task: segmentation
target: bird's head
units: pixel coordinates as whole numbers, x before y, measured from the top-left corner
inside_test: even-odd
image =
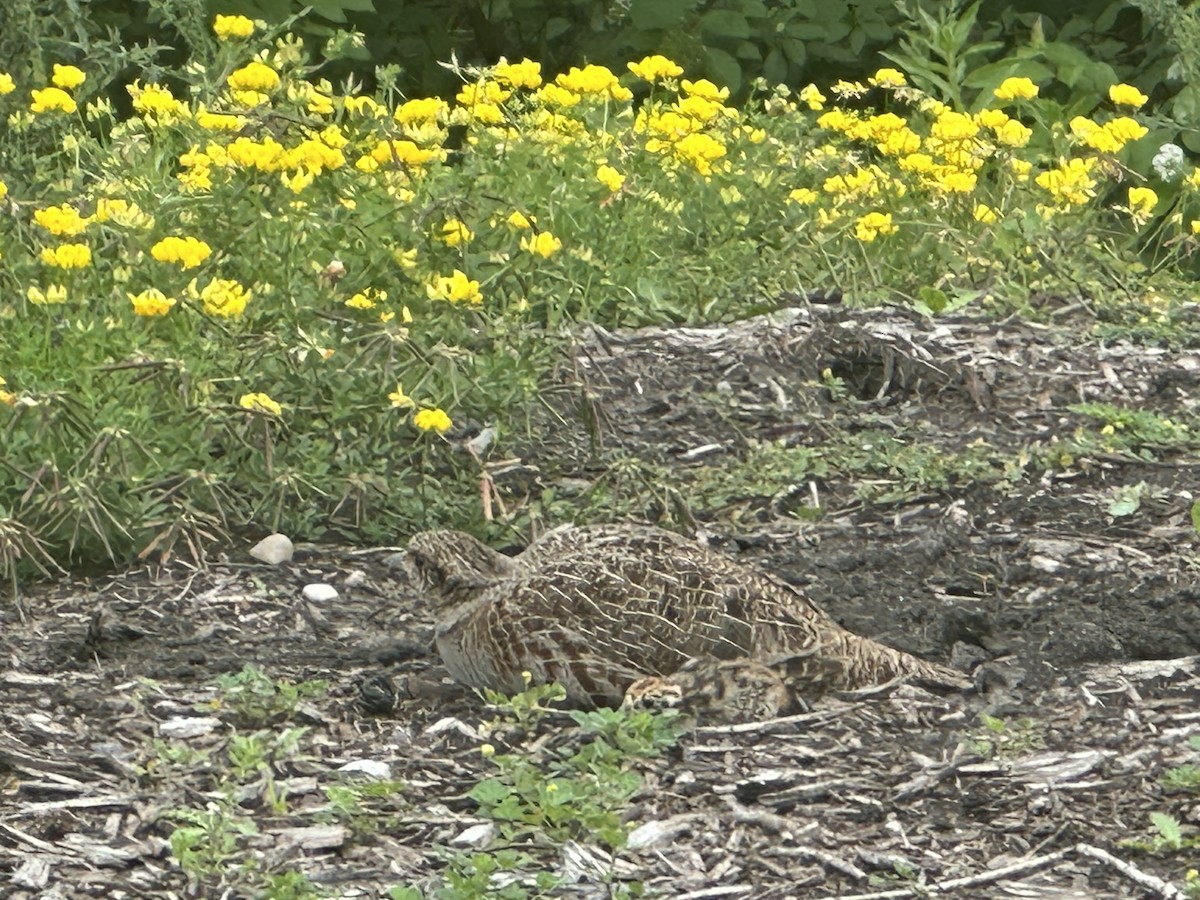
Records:
[[[429,595],[441,604],[452,604],[472,599],[478,592],[516,573],[517,566],[512,559],[496,551],[464,532],[449,530],[433,530],[418,533],[411,538],[404,554],[403,567],[410,582],[417,590]]]

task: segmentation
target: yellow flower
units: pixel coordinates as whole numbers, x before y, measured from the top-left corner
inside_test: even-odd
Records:
[[[663,78],[676,77],[682,74],[684,69],[663,55],[650,55],[637,62],[627,62],[627,68],[636,76],[644,81],[653,82]]]
[[[798,96],[800,101],[808,105],[810,110],[822,110],[827,99],[820,91],[815,84],[810,83],[801,90]]]
[[[1143,94],[1135,87],[1124,83],[1110,86],[1108,94],[1109,98],[1115,105],[1139,108],[1147,102],[1149,98]]]
[[[1190,221],[1190,227],[1193,234],[1200,234],[1200,219],[1194,219]]]
[[[358,309],[373,309],[378,303],[386,301],[388,295],[386,291],[367,287],[361,292],[355,294],[344,303],[348,307]]]
[[[32,100],[30,108],[32,112],[36,114],[55,110],[70,114],[76,112],[78,107],[75,100],[61,88],[49,87],[41,90],[35,89],[31,91]]]
[[[880,68],[868,81],[871,85],[885,89],[892,89],[905,86],[907,82],[905,75],[901,72],[893,68]]]
[[[935,183],[939,188],[952,193],[970,193],[976,187],[976,176],[973,172],[947,171],[936,176]]]
[[[83,232],[92,221],[91,217],[83,217],[74,206],[64,203],[59,206],[35,210],[33,216],[35,222],[56,236],[74,236]]]
[[[675,109],[678,113],[706,124],[720,114],[731,112],[719,102],[700,96],[689,96],[678,101],[675,105]]]
[[[86,244],[76,243],[66,243],[50,248],[44,248],[40,255],[44,264],[64,269],[85,268],[91,265],[92,259],[90,248]]]
[[[414,142],[407,140],[382,140],[375,144],[370,153],[370,157],[381,165],[421,167],[433,160],[441,158],[443,152],[438,149],[426,149],[418,147]]]
[[[493,756],[496,753],[494,745],[488,743],[480,745],[480,754],[486,758]]]
[[[141,85],[140,81],[136,80],[125,87],[132,99],[134,109],[146,119],[168,125],[179,119],[186,119],[189,115],[187,104],[175,98],[167,87],[156,84]]]
[[[238,402],[240,407],[249,410],[266,413],[278,417],[282,412],[282,406],[265,393],[257,392],[242,395]]]
[[[136,315],[144,317],[154,317],[165,316],[177,302],[174,298],[167,298],[159,289],[151,288],[136,294],[128,294]]]
[[[0,201],[8,194],[8,187],[6,183],[2,180],[0,180]]]
[[[244,128],[247,120],[245,116],[223,113],[215,113],[205,110],[196,113],[195,122],[204,130],[219,131],[238,131]]]
[[[1038,96],[1039,88],[1029,77],[1011,77],[1004,80],[993,92],[996,98],[1003,101],[1022,100],[1027,100]]]
[[[5,95],[11,93],[15,90],[15,84],[13,79],[9,73],[4,72],[0,72],[0,95]]]
[[[974,209],[973,214],[975,220],[985,224],[991,224],[997,221],[998,215],[994,209],[985,204],[977,204]]]
[[[730,91],[728,87],[719,88],[712,82],[706,79],[701,79],[695,82],[684,79],[681,83],[682,90],[690,96],[703,98],[718,103],[723,103],[729,96]]]
[[[217,14],[213,23],[213,31],[221,41],[227,41],[233,39],[243,39],[249,37],[254,33],[255,27],[253,20],[241,15],[223,15]]]
[[[858,81],[851,82],[844,80],[840,80],[830,87],[831,92],[840,97],[859,97],[866,94],[869,88]]]
[[[438,238],[447,245],[452,247],[469,242],[475,236],[464,223],[457,219],[450,219],[443,223]]]
[[[4,388],[7,383],[4,378],[0,375],[0,404],[6,405],[11,407],[15,405],[16,399],[16,395],[4,389]]]
[[[605,164],[601,164],[597,169],[596,174],[597,179],[611,192],[616,192],[621,189],[625,181],[625,176],[609,165]]]
[[[413,417],[413,424],[422,431],[435,431],[439,434],[443,434],[452,427],[452,421],[446,412],[439,408],[419,410]]]
[[[194,280],[189,287],[189,292],[203,302],[204,311],[210,315],[229,318],[241,316],[253,294],[236,280],[214,278],[204,288],[197,291]]]
[[[712,163],[726,154],[726,148],[719,140],[707,134],[701,133],[694,133],[686,136],[674,143],[673,148],[676,156],[691,163],[701,175],[708,176],[712,173]]]
[[[602,95],[615,100],[626,101],[632,98],[632,92],[620,85],[616,75],[604,66],[589,64],[582,68],[572,67],[568,72],[558,75],[555,82],[559,87],[579,95]]]
[[[498,82],[516,87],[522,87],[530,89],[536,89],[542,84],[541,71],[541,64],[525,58],[520,63],[508,63],[505,57],[501,57],[499,61],[493,70],[493,76]]]
[[[886,235],[894,233],[899,229],[892,223],[892,217],[890,213],[871,212],[864,215],[857,220],[855,228],[855,235],[860,241],[867,242],[873,241],[879,234]]]
[[[579,94],[553,83],[546,83],[533,96],[538,103],[547,106],[556,106],[566,108],[574,106],[581,102],[581,98]]]
[[[520,248],[543,258],[548,258],[558,252],[562,246],[562,241],[547,231],[542,231],[531,238],[522,236],[520,243]]]
[[[1069,205],[1082,205],[1095,195],[1095,182],[1090,173],[1096,163],[1094,159],[1072,159],[1056,168],[1038,175],[1035,180],[1038,185],[1049,192],[1061,203]]]
[[[415,407],[415,401],[403,391],[402,384],[398,382],[394,391],[388,394],[388,398],[391,403],[392,408],[411,409]]]
[[[203,263],[211,254],[211,248],[207,243],[191,236],[184,237],[168,236],[153,245],[150,252],[153,258],[160,262],[179,264],[184,269],[193,268]]]
[[[64,90],[73,90],[85,82],[86,76],[82,70],[72,65],[53,64],[53,74],[51,80],[53,85]]]
[[[347,96],[342,98],[345,110],[352,115],[377,118],[383,116],[386,112],[385,108],[369,96]]]
[[[427,286],[427,293],[430,299],[445,300],[454,303],[466,303],[472,305],[478,305],[482,303],[483,298],[479,288],[479,282],[468,278],[462,271],[456,269],[451,276],[435,275]]]
[[[407,125],[417,125],[442,121],[448,113],[449,109],[448,104],[440,98],[419,98],[407,101],[397,108],[393,116],[397,122]]]
[[[278,73],[268,65],[259,61],[254,61],[232,72],[228,78],[228,84],[231,90],[247,92],[268,92],[275,89],[281,83]]]
[[[1121,116],[1113,119],[1104,126],[1104,130],[1123,145],[1128,142],[1139,140],[1149,132],[1148,128],[1130,117]]]
[[[532,228],[532,222],[526,215],[519,211],[514,211],[507,217],[506,222],[515,229],[520,230],[528,229]]]
[[[816,202],[819,196],[816,191],[808,188],[798,188],[789,192],[788,197],[789,201],[804,205],[808,205]]]
[[[1158,196],[1154,190],[1144,187],[1131,187],[1128,192],[1129,208],[1132,215],[1135,219],[1143,220],[1149,217],[1158,203]]]
[[[998,128],[994,130],[995,137],[999,143],[1015,148],[1020,148],[1027,145],[1032,136],[1032,130],[1017,120],[1011,119]]]
[[[37,305],[58,304],[66,301],[67,295],[65,285],[49,285],[44,293],[37,285],[32,285],[26,290],[26,295],[29,301]]]

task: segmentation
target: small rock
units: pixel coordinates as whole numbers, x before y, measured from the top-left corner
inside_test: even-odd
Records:
[[[337,598],[339,595],[338,590],[331,585],[320,583],[311,583],[304,586],[302,593],[304,598],[309,601],[314,603],[327,602]]]
[[[275,533],[264,538],[248,551],[252,557],[258,560],[271,565],[277,565],[292,560],[294,553],[294,544],[285,534]]]
[[[488,822],[469,827],[451,839],[449,844],[457,846],[471,847],[477,849],[483,849],[493,841],[497,833],[494,823]]]
[[[360,760],[353,760],[339,767],[337,771],[345,775],[358,775],[370,779],[381,781],[390,780],[392,776],[392,769],[388,763],[376,760],[362,759]]]
[[[366,581],[366,574],[360,570],[354,570],[345,576],[344,583],[347,588],[354,588],[363,585]]]
[[[161,723],[159,727],[160,736],[178,739],[186,739],[200,736],[210,733],[221,725],[220,719],[213,717],[175,716]]]

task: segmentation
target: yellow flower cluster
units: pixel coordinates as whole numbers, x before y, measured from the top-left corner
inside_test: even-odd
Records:
[[[427,286],[427,293],[430,299],[447,301],[454,304],[463,303],[470,305],[480,305],[483,300],[479,282],[468,278],[462,271],[455,269],[450,276],[435,275]]]
[[[64,269],[81,269],[90,266],[92,261],[91,249],[87,245],[79,243],[66,243],[51,247],[44,248],[40,255],[41,260],[47,265]]]
[[[627,68],[637,77],[648,82],[655,82],[668,78],[673,78],[683,74],[684,69],[671,60],[661,55],[653,55],[644,58],[640,61],[627,63]]]
[[[346,306],[354,309],[367,310],[374,309],[378,304],[387,300],[388,292],[368,287],[353,295],[344,302]]]
[[[59,284],[48,285],[45,291],[36,285],[32,285],[26,289],[26,298],[35,305],[48,305],[65,303],[67,298],[66,286]]]
[[[223,15],[217,14],[213,23],[213,31],[221,41],[228,41],[234,39],[244,39],[249,37],[254,33],[255,23],[247,17],[239,15]]]
[[[593,97],[624,102],[632,99],[632,92],[620,84],[615,74],[605,66],[591,64],[583,67],[571,67],[568,71],[557,76],[554,82],[558,87],[582,98]]]
[[[0,375],[0,405],[5,405],[10,407],[15,406],[16,400],[16,395],[10,392],[5,389],[7,381]]]
[[[278,417],[282,415],[282,405],[263,392],[246,393],[240,397],[238,404],[241,408]]]
[[[188,290],[189,295],[201,302],[207,314],[224,318],[235,318],[241,315],[252,297],[252,293],[235,280],[215,278],[210,281],[201,289],[197,289],[195,280],[190,284]]]
[[[268,65],[260,61],[254,61],[236,70],[229,75],[227,82],[231,90],[239,92],[266,93],[274,90],[280,85],[280,75]]]
[[[58,206],[34,210],[33,219],[38,225],[57,236],[74,236],[82,233],[93,220],[89,217],[85,217],[74,207],[65,203]]]
[[[438,239],[448,246],[453,247],[464,245],[472,240],[474,233],[461,221],[457,219],[451,219],[444,222],[437,235]]]
[[[452,427],[452,421],[446,412],[439,408],[419,410],[413,417],[413,424],[422,431],[434,431],[442,435]]]
[[[134,109],[142,116],[145,121],[153,125],[168,125],[190,118],[191,113],[186,103],[176,98],[167,87],[156,84],[142,85],[139,79],[126,86],[126,90],[130,95]]]
[[[867,242],[873,241],[880,235],[887,235],[895,233],[898,229],[893,223],[891,214],[875,211],[866,214],[858,219],[855,225],[855,235],[860,241]]]
[[[500,83],[515,87],[530,89],[536,89],[542,84],[541,71],[541,64],[525,58],[520,63],[509,63],[502,57],[493,69],[493,77]]]
[[[142,317],[159,317],[167,315],[177,301],[173,298],[168,298],[159,290],[155,288],[149,288],[136,294],[128,293],[135,315]]]
[[[85,72],[71,65],[54,64],[51,85],[44,88],[31,90],[31,98],[30,111],[35,114],[56,111],[71,114],[77,111],[79,105],[69,92],[83,84],[86,78]],[[12,88],[12,77],[6,74],[0,77],[0,93],[9,93]]]
[[[158,261],[177,264],[184,269],[194,268],[208,259],[212,252],[211,247],[205,242],[191,236],[184,237],[168,236],[154,244],[151,248],[151,256]]]
[[[558,252],[562,246],[562,241],[547,231],[542,231],[530,237],[522,237],[520,241],[521,249],[546,259]]]
[[[1114,154],[1122,150],[1126,144],[1144,137],[1148,132],[1147,128],[1131,118],[1124,116],[1114,118],[1102,125],[1086,117],[1078,116],[1070,121],[1071,132],[1079,140],[1089,147],[1103,153]]]
[[[1038,175],[1035,180],[1036,184],[1050,193],[1059,207],[1085,204],[1095,196],[1097,183],[1092,174],[1097,161],[1093,158],[1085,159],[1075,158],[1066,161],[1058,166]]]

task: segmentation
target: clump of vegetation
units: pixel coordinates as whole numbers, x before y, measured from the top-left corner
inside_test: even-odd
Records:
[[[528,744],[513,746],[509,752],[500,752],[492,742],[481,745],[480,752],[497,770],[470,789],[469,796],[478,803],[480,815],[496,822],[498,844],[480,852],[449,854],[442,887],[430,896],[448,898],[503,897],[522,900],[552,889],[558,880],[543,859],[521,847],[558,847],[571,840],[612,852],[624,847],[628,832],[621,815],[643,784],[635,764],[654,757],[676,742],[681,732],[676,713],[600,709],[593,712],[572,711],[568,715],[580,727],[571,749],[532,750]],[[499,715],[486,728],[496,736],[532,738],[550,715],[564,716],[550,705],[566,696],[560,684],[533,686],[510,698],[490,692],[487,698]],[[613,883],[610,888],[614,897],[639,897],[642,885]],[[394,889],[391,896],[397,900],[418,900],[425,895],[412,886]]]
[[[881,69],[868,79],[794,91],[760,82],[743,109],[728,105],[729,91],[658,55],[634,61],[621,73],[591,64],[546,80],[535,60],[457,71],[464,84],[454,100],[397,97],[385,77],[374,96],[324,80],[298,40],[238,16],[216,19],[211,58],[170,80],[145,76],[127,85],[133,114],[123,119],[76,65],[56,65],[46,84],[19,84],[0,74],[0,111],[10,121],[0,141],[1,242],[0,357],[0,562],[8,576],[59,560],[90,561],[191,554],[247,525],[311,537],[334,529],[376,539],[431,521],[475,526],[483,520],[477,455],[450,452],[459,427],[472,420],[497,422],[500,445],[527,427],[527,410],[571,323],[586,319],[611,325],[711,320],[748,314],[782,291],[837,285],[857,302],[900,301],[934,313],[961,305],[1037,311],[1037,296],[1097,294],[1096,306],[1170,323],[1188,294],[1170,291],[1198,243],[1200,174],[1185,162],[1152,172],[1141,150],[1161,124],[1137,113],[1147,97],[1126,83],[1067,108],[1028,77],[1012,76],[977,94],[970,110],[954,108],[913,85],[900,69]]]
[[[303,700],[324,697],[328,686],[323,680],[312,680],[296,684],[286,679],[274,679],[258,666],[246,663],[240,671],[219,676],[216,682],[218,693],[210,705],[212,711],[233,716],[238,722],[262,725],[292,719]]]
[[[199,750],[183,742],[155,741],[142,768],[148,778],[174,779],[200,768],[211,782],[201,791],[208,799],[202,804],[178,807],[164,812],[163,820],[172,824],[169,838],[172,855],[193,887],[246,889],[270,897],[315,897],[320,895],[301,873],[293,871],[264,871],[257,857],[246,852],[246,841],[260,832],[250,811],[258,806],[277,816],[288,813],[286,784],[276,780],[277,771],[300,756],[307,728],[292,727],[274,731],[259,729],[249,733],[233,732],[219,750]],[[250,723],[260,725],[283,720],[294,713],[299,697],[323,695],[324,686],[313,682],[297,686],[285,680],[273,681],[259,668],[247,665],[241,672],[217,679],[218,696],[206,708],[228,717],[231,725]]]

